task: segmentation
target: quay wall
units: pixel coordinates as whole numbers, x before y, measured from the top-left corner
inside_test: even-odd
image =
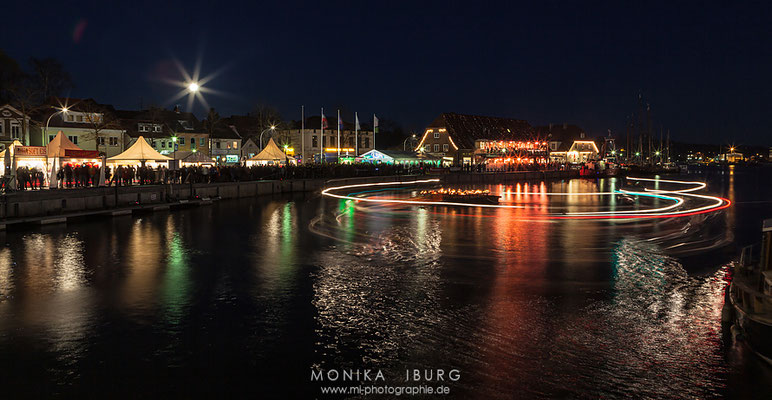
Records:
[[[430,176],[382,176],[328,180],[324,179],[307,179],[236,182],[135,186],[27,191],[22,191],[0,196],[0,220],[24,218],[46,217],[67,214],[167,203],[194,198],[209,198],[232,199],[286,193],[309,192],[318,191],[328,185],[342,185],[400,180],[407,181],[437,177]],[[526,180],[562,179],[578,176],[577,171],[552,171],[540,172],[531,171],[527,172],[487,173],[470,173],[446,174],[439,176],[446,183],[453,184],[476,183],[502,183],[510,181]]]

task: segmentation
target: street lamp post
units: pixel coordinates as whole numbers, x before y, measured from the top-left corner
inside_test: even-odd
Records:
[[[406,144],[407,140],[411,140],[411,146],[412,144],[412,140],[414,140],[416,139],[416,135],[414,133],[413,135],[407,138],[403,141],[403,151],[406,151]]]
[[[263,145],[262,138],[264,133],[269,130],[275,131],[275,125],[272,125],[268,128],[267,128],[261,132],[259,140],[260,142],[260,147],[261,151],[262,151],[264,147]]]
[[[172,136],[171,138],[173,143],[173,155],[174,165],[174,169],[177,170],[177,161],[176,157],[177,143],[177,138],[176,136]]]
[[[69,111],[67,106],[57,109],[58,111],[54,112],[48,117],[42,139],[41,144],[45,146],[46,144],[45,140],[48,135],[48,129],[51,118],[55,115],[60,113],[63,115]],[[51,171],[49,175],[49,189],[51,189],[52,184],[58,185],[54,183],[56,178],[56,158],[54,158],[54,161],[51,167]],[[48,156],[46,152],[46,163],[48,163]]]
[[[67,107],[62,107],[55,112],[50,115],[47,120],[42,140],[41,142],[44,146],[45,144],[45,138],[46,138],[49,125],[51,118],[56,115],[60,113],[65,114],[69,111]],[[55,108],[57,107],[52,107]]]

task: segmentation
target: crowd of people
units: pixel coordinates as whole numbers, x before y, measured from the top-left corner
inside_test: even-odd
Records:
[[[105,166],[104,177],[106,186],[121,186],[163,184],[181,184],[293,179],[331,179],[387,175],[402,175],[425,174],[435,166],[427,163],[411,164],[345,164],[329,163],[323,164],[280,165],[247,166],[243,165],[201,166],[185,166],[178,169],[169,169],[165,165],[157,166]],[[79,165],[67,164],[58,169],[56,176],[56,188],[78,188],[99,186],[100,168],[97,164],[85,164]],[[561,169],[563,164],[500,164],[468,164],[456,169],[469,172],[500,172],[530,170]],[[18,167],[16,173],[19,190],[42,189],[48,182],[44,171],[38,168]]]
[[[340,164],[311,164],[299,165],[279,166],[275,165],[255,166],[234,165],[222,166],[189,166],[174,170],[169,169],[164,166],[154,168],[147,166],[136,167],[128,166],[117,166],[114,177],[106,170],[107,185],[111,186],[116,185],[120,186],[154,184],[171,184],[229,182],[237,182],[276,179],[303,179],[320,178],[331,179],[364,176],[388,175],[423,174],[431,167],[427,164],[406,165]]]

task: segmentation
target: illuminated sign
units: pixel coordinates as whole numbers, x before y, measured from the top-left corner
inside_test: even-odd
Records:
[[[237,163],[239,160],[239,156],[237,155],[231,155],[229,154],[225,156],[225,158],[227,163]]]
[[[21,156],[40,156],[44,157],[47,156],[47,152],[46,147],[38,146],[14,146],[14,154]]]
[[[65,149],[64,157],[75,158],[99,158],[99,151],[84,150],[70,149]]]

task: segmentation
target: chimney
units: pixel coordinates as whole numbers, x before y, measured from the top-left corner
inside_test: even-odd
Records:
[[[553,123],[549,123],[549,131],[552,131],[553,125]]]

